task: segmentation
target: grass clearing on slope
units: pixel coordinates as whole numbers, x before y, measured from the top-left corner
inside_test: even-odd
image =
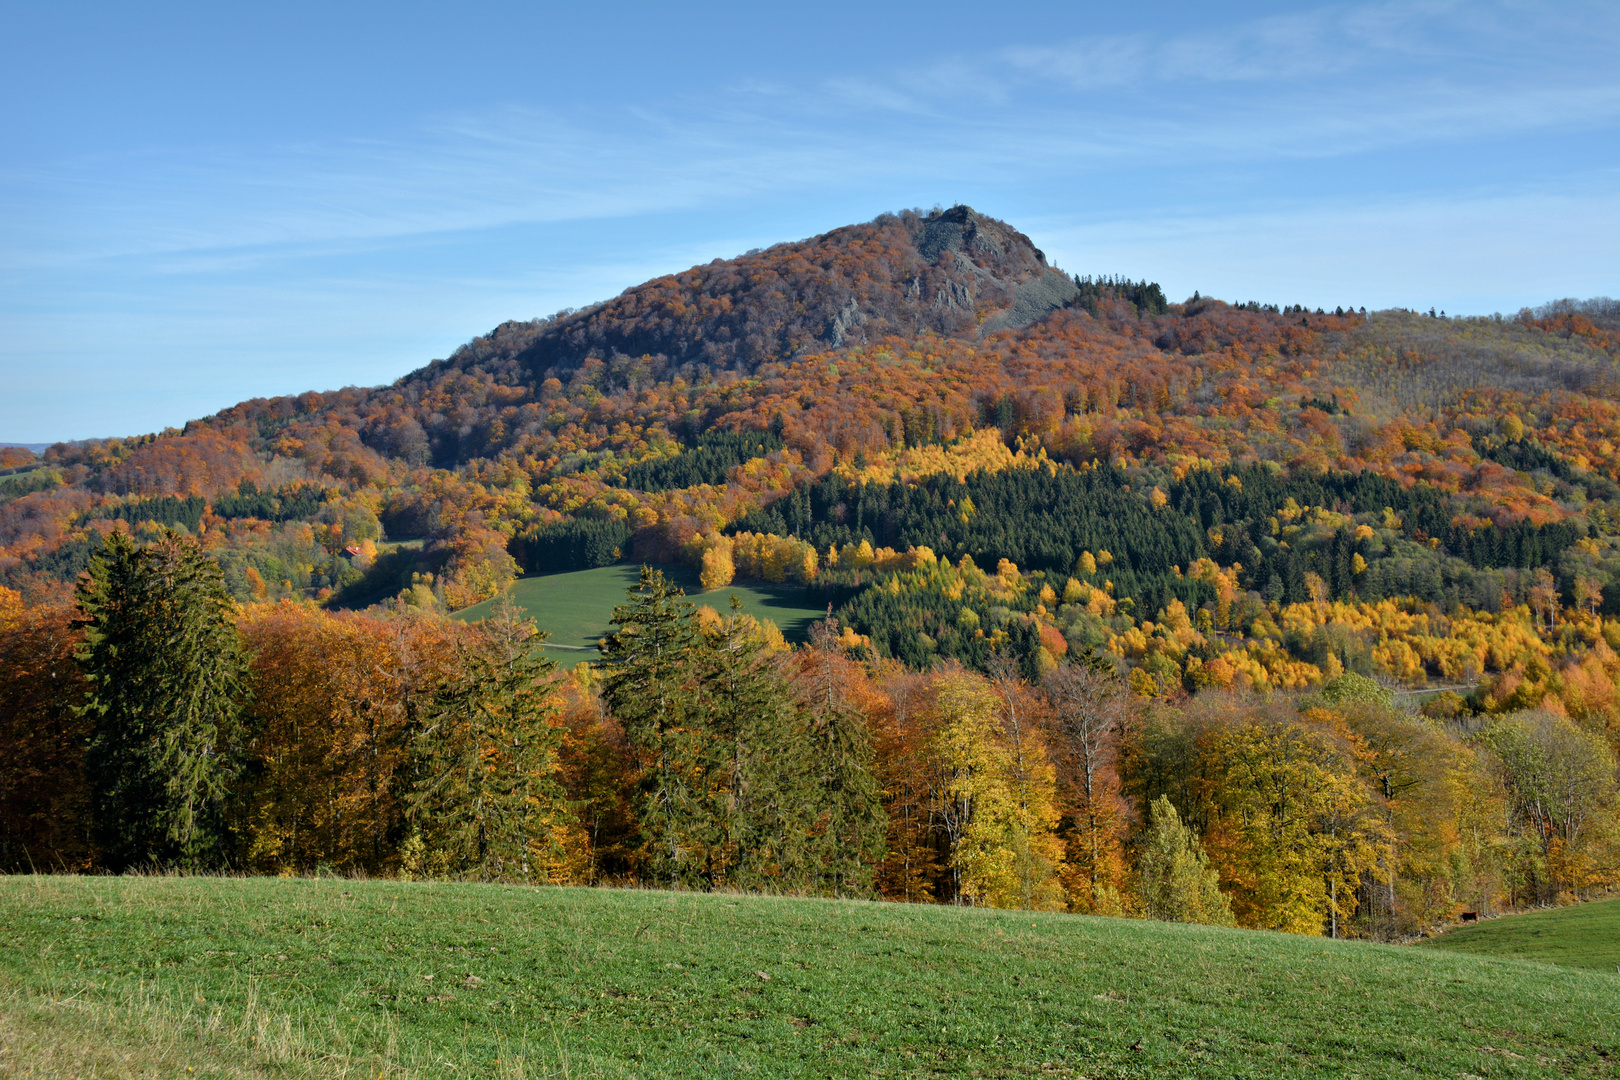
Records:
[[[1536,961],[1615,974],[1620,971],[1620,898],[1548,910],[1509,915],[1451,931],[1423,942],[1423,946],[1446,951]]]
[[[598,661],[596,642],[611,630],[610,620],[613,608],[626,602],[626,591],[638,584],[640,565],[620,564],[588,570],[520,578],[505,594],[549,633],[548,654],[567,668],[583,660]],[[695,570],[679,565],[657,567],[672,581],[684,589],[695,604],[712,607],[723,615],[729,610],[730,596],[736,594],[749,615],[774,622],[790,642],[805,641],[811,622],[826,614],[805,606],[803,588],[790,586],[736,585],[703,593]],[[496,601],[489,600],[456,613],[457,618],[473,622],[487,616]]]
[[[1608,1017],[1620,991],[1617,977],[1494,958],[1172,924],[908,905],[629,891],[333,880],[17,877],[0,881],[0,1032],[19,1033],[65,1062],[78,1050],[111,1058],[158,1054],[150,1068],[202,1076],[290,1075],[663,1077],[768,1076],[959,1076],[1180,1077],[1613,1076],[1620,1039]],[[15,1052],[4,1052],[0,1073],[26,1075]]]

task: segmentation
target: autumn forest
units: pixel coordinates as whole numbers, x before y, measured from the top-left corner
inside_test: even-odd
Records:
[[[1400,941],[1461,915],[1592,898],[1620,884],[1620,304],[1569,300],[1492,318],[1199,296],[1172,303],[1152,281],[1062,272],[1011,226],[957,207],[897,214],[648,281],[596,306],[501,326],[388,386],[246,401],[179,430],[0,452],[0,863],[6,871],[177,868],[735,889],[1096,913]],[[593,660],[562,671],[540,648],[546,613],[500,605],[480,623],[453,617],[526,576],[623,563],[644,566]],[[733,582],[793,587],[824,617],[799,641],[727,602]],[[703,591],[682,596],[660,567],[696,572]]]

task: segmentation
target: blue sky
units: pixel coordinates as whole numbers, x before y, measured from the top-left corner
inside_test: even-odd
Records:
[[[0,440],[31,442],[138,433],[181,423],[249,397],[388,382],[497,324],[603,299],[654,275],[901,209],[964,202],[1022,228],[1065,270],[1154,278],[1173,296],[1491,313],[1564,296],[1620,295],[1620,4],[839,4],[362,4],[0,5]]]

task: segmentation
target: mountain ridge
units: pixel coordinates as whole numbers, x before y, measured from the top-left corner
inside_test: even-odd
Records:
[[[535,323],[504,322],[489,337],[506,338],[500,370],[506,381],[537,384],[549,377],[566,377],[588,359],[649,356],[663,369],[754,371],[762,363],[898,336],[932,333],[954,338],[979,338],[999,330],[1018,330],[1078,298],[1079,289],[1068,275],[1047,264],[1045,254],[1024,234],[963,204],[924,215],[908,210],[725,260],[718,259],[630,287],[617,297]],[[403,381],[468,363],[471,356],[453,357],[409,374]]]
[[[1015,649],[1033,657],[1037,623],[1073,644],[1137,652],[1125,625],[1156,626],[1167,604],[1208,605],[1211,583],[1186,576],[1194,561],[1209,561],[1255,604],[1397,596],[1497,611],[1555,591],[1620,610],[1620,553],[1591,512],[1620,495],[1620,343],[1611,302],[1561,303],[1511,319],[1457,319],[1194,299],[1169,304],[1155,283],[1065,275],[1021,232],[963,205],[925,214],[907,211],[653,279],[581,311],[503,325],[387,386],[249,400],[173,432],[53,447],[0,480],[0,585],[60,599],[108,531],[173,526],[204,536],[240,600],[301,596],[344,608],[383,603],[460,608],[497,594],[516,574],[630,558],[806,584],[887,654],[921,664],[937,653],[977,664],[1003,643],[1005,597],[981,596],[990,626],[976,629],[956,599],[883,610],[864,563],[844,565],[849,550],[916,547],[993,573],[1005,561],[1022,575],[1114,587],[1120,608],[1031,602]],[[1265,679],[1312,679],[1278,652]]]
[[[107,656],[94,601],[172,557],[219,581],[218,618],[252,658],[243,748],[240,785],[227,800],[245,866],[264,872],[352,870],[786,889],[1193,918],[1311,934],[1405,937],[1456,913],[1591,894],[1620,881],[1615,751],[1620,749],[1620,339],[1612,301],[1552,306],[1504,321],[1225,302],[1200,295],[1177,305],[1149,280],[1063,278],[1020,233],[962,207],[927,216],[898,215],[651,281],[588,311],[498,330],[391,386],[247,401],[179,431],[29,452],[0,482],[0,833],[0,864],[119,868],[126,854],[97,852],[85,749],[112,726],[88,713],[78,657]],[[594,667],[547,686],[557,710],[517,688],[542,673],[516,664],[533,629],[563,631],[572,608],[578,650],[616,624]],[[546,781],[504,787],[496,818],[546,830],[468,845],[489,786],[474,778],[421,786],[451,759]],[[725,600],[757,582],[817,631],[802,649]],[[1133,856],[1201,842],[1207,859],[1184,896],[1136,885],[1177,865]],[[1544,829],[1545,754],[1591,798]],[[995,847],[963,847],[961,777],[971,773]],[[643,830],[664,806],[701,807],[672,833]],[[501,744],[451,757],[450,731]],[[675,711],[644,712],[646,676]],[[495,598],[534,605],[532,628]],[[170,604],[158,577],[141,594]]]

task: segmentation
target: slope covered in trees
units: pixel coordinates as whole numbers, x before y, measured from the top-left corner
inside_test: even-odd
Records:
[[[121,540],[96,564],[75,610],[1,605],[0,867],[89,870],[159,865],[307,874],[323,867],[369,875],[740,889],[1136,916],[1345,937],[1401,938],[1456,915],[1600,895],[1615,883],[1620,817],[1615,751],[1599,732],[1548,709],[1430,717],[1402,710],[1376,681],[1346,673],[1307,695],[1145,694],[1098,655],[1026,677],[1004,654],[987,656],[988,676],[949,661],[925,671],[861,656],[854,637],[829,618],[800,649],[741,612],[697,608],[650,568],[617,610],[599,669],[582,664],[566,677],[535,655],[533,626],[504,608],[475,627],[415,612],[332,613],[289,601],[229,610],[200,547],[171,533],[143,550]]]
[[[1503,322],[1194,299],[1172,305],[1150,281],[1058,274],[1022,234],[963,206],[927,214],[907,212],[658,279],[585,311],[504,326],[388,387],[247,402],[176,432],[52,447],[40,461],[19,460],[0,481],[0,580],[34,599],[64,594],[109,531],[150,539],[161,525],[204,537],[239,601],[301,596],[340,606],[379,601],[454,608],[494,595],[516,572],[593,566],[617,559],[688,560],[714,584],[739,574],[806,582],[880,649],[920,663],[951,621],[988,636],[1009,612],[1027,625],[1007,639],[1033,643],[1043,620],[1073,645],[1100,646],[1169,617],[1172,600],[1267,650],[1251,604],[1408,601],[1500,615],[1522,608],[1538,636],[1555,628],[1557,607],[1620,614],[1611,509],[1620,495],[1613,302],[1561,303]],[[958,606],[895,595],[893,570],[924,552],[959,566],[964,554],[985,574],[1013,565],[1033,602]],[[1068,581],[1105,592],[1077,630]],[[938,652],[983,666],[983,648],[961,643]],[[1292,642],[1287,650],[1324,673],[1320,648]],[[940,610],[918,623],[897,613],[918,604]],[[857,596],[883,578],[891,598]],[[860,544],[899,555],[869,563]]]
[[[749,372],[768,362],[891,337],[911,338],[923,333],[973,337],[998,328],[1023,325],[1080,295],[1078,286],[1052,267],[1023,234],[961,206],[931,214],[884,215],[870,224],[847,227],[804,242],[784,244],[659,278],[626,291],[618,298],[523,329],[514,326],[485,345],[450,358],[449,368],[499,369],[509,382],[567,376],[588,358],[649,357],[660,367],[700,366]]]
[[[1215,874],[1239,924],[1334,931],[1369,912],[1407,928],[1456,906],[1575,895],[1614,880],[1614,807],[1598,784],[1573,804],[1532,767],[1551,753],[1584,777],[1611,775],[1620,737],[1620,317],[1613,301],[1560,302],[1504,320],[1166,297],[1151,281],[1061,274],[1017,231],[961,207],[897,215],[655,280],[585,311],[503,326],[390,386],[248,401],[177,430],[10,455],[0,482],[0,571],[16,763],[0,796],[29,842],[69,865],[111,865],[95,840],[76,651],[95,648],[73,598],[81,573],[143,550],[199,551],[216,567],[254,675],[237,696],[250,733],[227,806],[211,795],[219,851],[270,869],[345,859],[356,868],[550,876],[749,884],[1091,910],[1216,910],[1203,873]],[[832,616],[815,648],[783,651],[779,634],[680,607],[703,661],[660,676],[685,710],[645,719],[632,633],[607,649],[608,671],[580,673],[560,699],[529,694],[542,672],[513,673],[521,626],[469,638],[440,616],[501,593],[517,574],[621,562],[689,563],[708,589],[751,578],[797,585]],[[464,762],[482,757],[520,769],[525,845],[490,848],[452,803],[417,812],[425,776],[472,791]],[[1448,763],[1410,806],[1393,774],[1367,772],[1387,743]],[[1084,669],[1110,681],[1075,705],[1052,688]],[[1377,689],[1372,715],[1331,697],[1347,686]],[[1269,783],[1305,800],[1281,810],[1252,802]],[[883,842],[872,827],[867,784],[883,792]],[[760,648],[747,681],[723,657]],[[1311,764],[1285,776],[1254,771],[1270,759]],[[1139,883],[1173,879],[1192,891],[1167,898]],[[51,807],[31,796],[43,774],[56,776]],[[346,648],[381,666],[341,672]],[[306,743],[314,729],[349,733],[331,746]],[[793,848],[761,849],[764,834],[797,836]],[[333,698],[375,704],[327,717]]]

